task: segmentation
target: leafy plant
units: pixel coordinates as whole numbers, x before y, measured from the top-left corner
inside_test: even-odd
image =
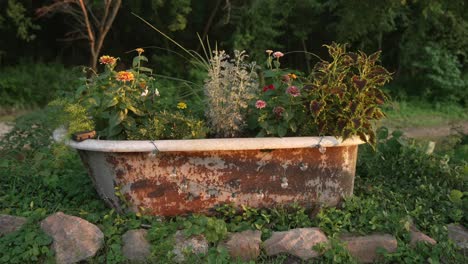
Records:
[[[280,52],[274,52],[271,50],[267,50],[268,55],[266,64],[267,68],[263,74],[265,85],[262,90],[263,93],[255,103],[255,106],[258,110],[258,116],[253,116],[250,122],[251,130],[258,126],[261,128],[258,136],[277,136],[282,137],[288,135],[300,135],[307,132],[302,130],[307,130],[308,126],[303,124],[306,122],[307,108],[304,103],[304,99],[300,88],[302,84],[299,80],[297,75],[291,71],[280,69],[280,58],[284,55]]]
[[[367,56],[364,52],[355,53],[346,51],[346,46],[334,43],[326,46],[332,61],[322,61],[316,64],[313,71],[309,77],[309,85],[306,89],[307,97],[310,103],[309,108],[313,123],[317,125],[319,135],[339,135],[345,139],[353,135],[358,135],[363,141],[376,144],[376,136],[371,122],[385,117],[380,107],[387,101],[387,96],[380,88],[391,79],[389,72],[377,63],[380,56],[380,51]]]
[[[255,106],[258,110],[258,124],[261,128],[260,135],[272,135],[276,136],[295,135],[325,135],[340,136],[344,139],[357,134],[363,141],[376,145],[376,138],[372,122],[385,117],[380,107],[387,101],[387,96],[380,88],[391,79],[388,71],[377,63],[380,55],[380,51],[368,56],[363,52],[355,53],[346,51],[346,46],[334,43],[326,46],[332,59],[330,62],[323,60],[317,63],[309,76],[300,78],[294,73],[280,69],[279,58],[284,55],[280,52],[268,51],[267,69],[264,74],[267,86],[263,88],[264,93],[262,99],[255,102]],[[251,122],[255,128],[255,122]]]
[[[248,102],[254,98],[257,90],[257,76],[255,72],[255,64],[249,64],[245,62],[247,55],[244,51],[235,51],[234,56],[232,59],[223,51],[214,50],[210,62],[207,79],[205,80],[206,112],[206,116],[211,129],[215,137],[237,137],[242,135],[247,124],[246,119]]]
[[[109,139],[158,139],[181,138],[195,138],[204,137],[206,130],[202,121],[198,120],[192,116],[190,111],[186,109],[188,104],[181,102],[176,106],[171,106],[172,109],[177,108],[178,112],[172,113],[165,111],[166,106],[159,100],[160,93],[156,86],[156,81],[152,74],[152,70],[141,65],[149,60],[143,55],[144,49],[136,49],[137,55],[134,59],[130,70],[115,72],[118,59],[110,56],[102,56],[99,61],[105,65],[105,71],[101,74],[95,74],[90,78],[84,80],[85,84],[77,90],[76,99],[69,102],[62,103],[63,107],[62,112],[74,114],[68,115],[69,127],[73,127],[73,123],[88,127],[93,123],[99,137]],[[87,117],[88,121],[83,122]]]

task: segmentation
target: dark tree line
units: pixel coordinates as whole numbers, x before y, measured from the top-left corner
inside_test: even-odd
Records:
[[[110,54],[126,56],[125,52],[138,47],[147,47],[147,55],[152,56],[159,73],[187,77],[187,63],[171,51],[179,51],[174,45],[140,21],[132,12],[142,17],[189,49],[202,52],[197,33],[226,50],[246,49],[254,60],[263,61],[264,49],[275,49],[287,52],[297,51],[286,56],[287,66],[308,71],[317,58],[303,52],[311,52],[324,56],[324,50],[320,45],[334,41],[350,44],[350,48],[371,52],[379,49],[383,51],[383,64],[394,72],[394,76],[399,87],[396,91],[409,95],[424,95],[432,99],[442,98],[466,103],[468,91],[468,3],[464,0],[300,0],[135,0],[122,2],[114,22],[104,41],[100,54]],[[66,34],[74,28],[70,14],[58,13],[54,16],[38,17],[39,8],[53,4],[55,0],[0,0],[0,65],[15,64],[22,60],[41,61],[57,61],[69,65],[88,64],[92,54],[86,39],[70,41],[66,40]],[[109,0],[84,0],[91,10],[102,10]]]

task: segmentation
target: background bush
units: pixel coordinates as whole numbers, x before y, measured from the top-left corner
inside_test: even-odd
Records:
[[[44,64],[46,63],[34,63],[24,63],[14,66],[5,67],[0,70],[0,109],[12,107],[19,108],[39,106],[43,106],[55,97],[66,94],[68,92],[74,91],[80,82],[79,78],[82,74],[79,69],[73,69],[65,68],[62,64],[54,63]]]

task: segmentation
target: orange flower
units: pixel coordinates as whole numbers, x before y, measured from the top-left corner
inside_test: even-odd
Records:
[[[289,76],[289,77],[293,79],[297,79],[297,76],[293,73],[291,73],[287,75]]]
[[[119,71],[116,76],[116,80],[123,82],[132,81],[134,80],[134,76],[133,73],[126,71]]]
[[[100,64],[112,65],[116,63],[117,59],[114,57],[106,55],[102,56],[101,56],[99,60]]]
[[[139,56],[140,55],[144,52],[144,49],[142,48],[138,48],[134,50],[138,51],[137,52]]]

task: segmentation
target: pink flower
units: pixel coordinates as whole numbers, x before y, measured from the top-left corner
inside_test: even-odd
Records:
[[[277,118],[279,118],[284,114],[282,113],[286,110],[283,107],[279,106],[278,106],[273,109],[273,113],[275,114]]]
[[[275,88],[273,84],[269,84],[271,85],[265,86],[263,88],[263,92],[265,92],[269,90],[274,90]]]
[[[282,53],[283,52],[277,51],[273,53],[273,57],[278,58],[282,57],[285,55]]]
[[[300,90],[295,86],[291,86],[287,88],[286,93],[287,93],[294,97],[300,96]]]
[[[255,104],[255,106],[257,109],[261,109],[265,108],[267,104],[266,103],[265,101],[261,100],[257,100]]]

